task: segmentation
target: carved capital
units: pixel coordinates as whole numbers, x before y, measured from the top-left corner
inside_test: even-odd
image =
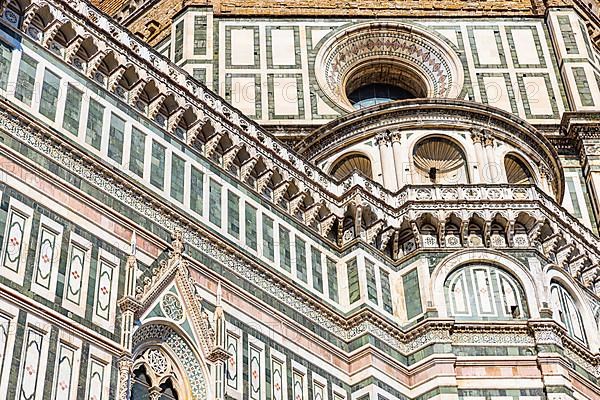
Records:
[[[474,143],[483,143],[483,139],[484,135],[483,130],[479,128],[474,128],[472,129],[471,130],[471,138]]]
[[[401,133],[398,131],[394,131],[389,134],[389,137],[392,143],[400,143],[401,141]]]
[[[136,313],[142,306],[142,304],[134,298],[129,296],[119,299],[117,303],[119,307],[122,312],[130,311],[134,313]]]
[[[375,141],[376,145],[381,146],[387,146],[390,140],[389,136],[387,132],[381,132],[375,136]]]

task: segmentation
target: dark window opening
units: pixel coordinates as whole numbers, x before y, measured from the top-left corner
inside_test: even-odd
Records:
[[[360,87],[349,94],[348,99],[355,109],[359,109],[379,104],[381,104],[397,100],[416,98],[411,92],[410,92],[398,86],[389,84],[379,83],[375,83],[373,84],[368,84]]]

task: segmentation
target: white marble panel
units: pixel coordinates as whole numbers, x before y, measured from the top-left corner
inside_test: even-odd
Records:
[[[484,86],[483,90],[484,90],[487,96],[487,101],[489,105],[500,108],[507,111],[512,112],[510,99],[508,94],[508,90],[504,76],[489,76],[483,78]]]
[[[254,29],[245,29],[231,29],[231,63],[234,65],[254,65]]]
[[[544,77],[538,76],[536,77],[524,77],[523,80],[528,101],[530,108],[531,114],[536,115],[552,115],[553,113],[551,102],[548,92],[548,88]]]
[[[247,115],[251,116],[256,114],[256,85],[255,78],[251,77],[233,77],[231,80],[231,104]]]
[[[511,32],[519,64],[538,64],[540,63],[533,33],[531,29],[513,29]]]
[[[501,60],[496,41],[495,31],[489,29],[475,29],[473,32],[478,56],[480,64],[484,64],[496,65],[501,63]]]
[[[271,32],[272,54],[272,61],[273,65],[282,65],[286,66],[291,65],[295,65],[296,56],[294,40],[294,31],[290,29],[273,29]]]
[[[298,92],[297,81],[295,77],[280,77],[273,79],[274,113],[277,115],[299,115],[298,104]]]

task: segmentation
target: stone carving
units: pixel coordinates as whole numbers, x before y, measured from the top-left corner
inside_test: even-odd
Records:
[[[323,69],[316,74],[320,87],[331,100],[350,109],[349,104],[345,97],[345,83],[349,77],[347,73],[359,65],[363,66],[369,64],[380,65],[385,60],[390,63],[406,65],[405,71],[418,70],[421,76],[427,77],[427,82],[422,82],[424,87],[420,89],[422,96],[439,97],[451,97],[459,95],[463,82],[463,69],[459,58],[448,46],[423,29],[393,22],[379,23],[374,22],[356,25],[335,35],[324,44],[318,54],[315,64]]]
[[[160,350],[156,349],[152,349],[147,352],[145,356],[147,360],[149,365],[153,371],[160,375],[163,375],[167,373],[170,367],[166,357]]]
[[[170,293],[166,293],[161,300],[161,307],[166,316],[174,321],[179,322],[184,318],[184,311],[180,301],[174,294]]]

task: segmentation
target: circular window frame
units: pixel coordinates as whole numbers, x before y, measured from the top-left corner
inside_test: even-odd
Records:
[[[367,22],[354,25],[340,31],[330,37],[321,45],[315,60],[315,73],[319,87],[329,100],[348,111],[356,111],[347,97],[348,83],[352,81],[354,74],[370,67],[392,66],[398,68],[399,76],[404,75],[411,77],[413,81],[419,82],[416,88],[401,85],[405,90],[424,97],[436,97],[459,98],[464,82],[464,73],[462,63],[456,52],[446,43],[432,32],[418,27],[397,22]]]

